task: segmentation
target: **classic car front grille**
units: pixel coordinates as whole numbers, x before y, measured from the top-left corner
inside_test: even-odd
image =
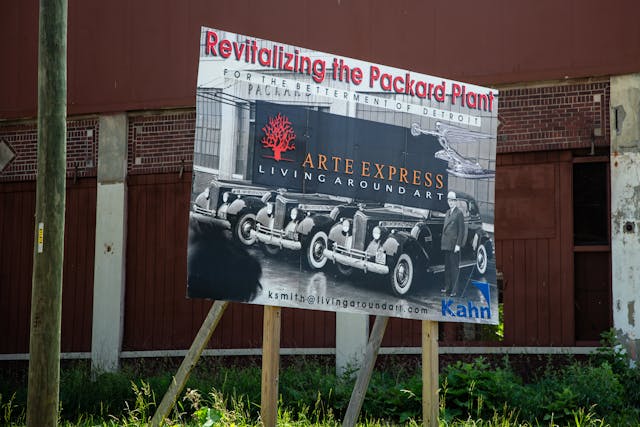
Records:
[[[256,226],[256,230],[257,232],[271,237],[278,238],[284,238],[285,236],[285,231],[280,229],[270,229],[270,228],[259,223],[257,223]]]
[[[199,214],[208,216],[212,216],[213,212],[205,208],[201,207],[194,203],[193,206],[193,210],[194,212]]]
[[[352,248],[350,249],[342,245],[335,244],[333,247],[334,252],[340,254],[356,259],[361,260],[367,260],[370,256],[364,251]]]
[[[212,185],[209,190],[209,194],[208,207],[209,209],[213,210],[217,209],[219,200],[219,188],[218,186],[214,186]]]
[[[364,250],[365,248],[365,244],[367,229],[367,220],[365,215],[360,212],[356,212],[354,216],[353,225],[353,249]]]
[[[274,228],[280,229],[284,228],[285,219],[286,215],[286,204],[279,198],[277,198],[275,203],[274,222]]]

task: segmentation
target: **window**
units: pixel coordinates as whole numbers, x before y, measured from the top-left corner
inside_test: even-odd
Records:
[[[475,216],[479,214],[478,208],[475,202],[474,201],[470,201],[469,204],[469,211],[470,215]]]
[[[609,158],[604,157],[575,157],[573,165],[573,215],[574,273],[575,336],[576,342],[593,343],[598,341],[601,333],[611,327],[611,263],[609,221]]]
[[[194,166],[202,166],[213,169],[218,169],[219,165],[220,145],[221,112],[220,103],[216,97],[217,89],[203,89],[201,88],[197,90],[196,103],[196,113],[197,111],[194,157]]]
[[[609,245],[608,190],[607,164],[598,162],[580,163],[573,164],[573,201],[574,223],[574,246]]]

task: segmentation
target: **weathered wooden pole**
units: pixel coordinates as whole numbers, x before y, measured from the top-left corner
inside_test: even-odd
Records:
[[[439,384],[438,339],[438,324],[436,321],[422,320],[422,391],[423,427],[438,427],[439,400],[438,392]]]
[[[263,340],[262,359],[261,402],[261,418],[263,427],[275,427],[277,423],[278,389],[279,381],[279,361],[280,345],[281,323],[281,308],[272,306],[264,306]]]
[[[224,301],[216,301],[212,306],[183,361],[158,407],[150,423],[151,427],[157,427],[161,425],[165,422],[174,406],[179,396],[186,384],[192,371],[210,340],[229,303]]]
[[[389,319],[387,316],[376,316],[366,349],[365,356],[357,378],[343,422],[341,427],[352,427],[356,425],[372,375],[374,366]]]
[[[28,376],[27,426],[57,426],[59,395],[62,282],[64,239],[64,224],[66,177],[66,106],[67,86],[66,82],[67,38],[67,0],[41,0],[39,16],[38,85],[38,152],[34,252],[32,287],[29,371]]]

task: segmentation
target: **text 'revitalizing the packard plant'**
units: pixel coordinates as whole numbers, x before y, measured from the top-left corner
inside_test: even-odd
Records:
[[[248,64],[265,68],[286,71],[311,77],[314,82],[319,84],[329,79],[358,86],[366,85],[368,90],[380,91],[404,95],[414,98],[430,100],[443,103],[449,94],[451,104],[479,111],[494,112],[494,95],[490,89],[484,93],[476,92],[463,83],[443,81],[427,81],[416,78],[409,72],[394,69],[390,71],[370,63],[367,70],[349,63],[349,58],[335,57],[329,60],[313,55],[306,55],[302,49],[256,39],[232,40],[220,37],[217,31],[207,29],[205,33],[204,48],[204,55]]]

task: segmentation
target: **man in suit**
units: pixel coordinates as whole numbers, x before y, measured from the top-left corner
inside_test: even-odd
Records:
[[[464,217],[462,212],[458,206],[455,192],[450,191],[447,196],[447,200],[449,207],[445,217],[442,234],[441,243],[441,250],[444,251],[444,287],[441,292],[450,294],[450,296],[456,296],[456,285],[458,280],[460,257],[460,252],[463,245],[464,233]]]

